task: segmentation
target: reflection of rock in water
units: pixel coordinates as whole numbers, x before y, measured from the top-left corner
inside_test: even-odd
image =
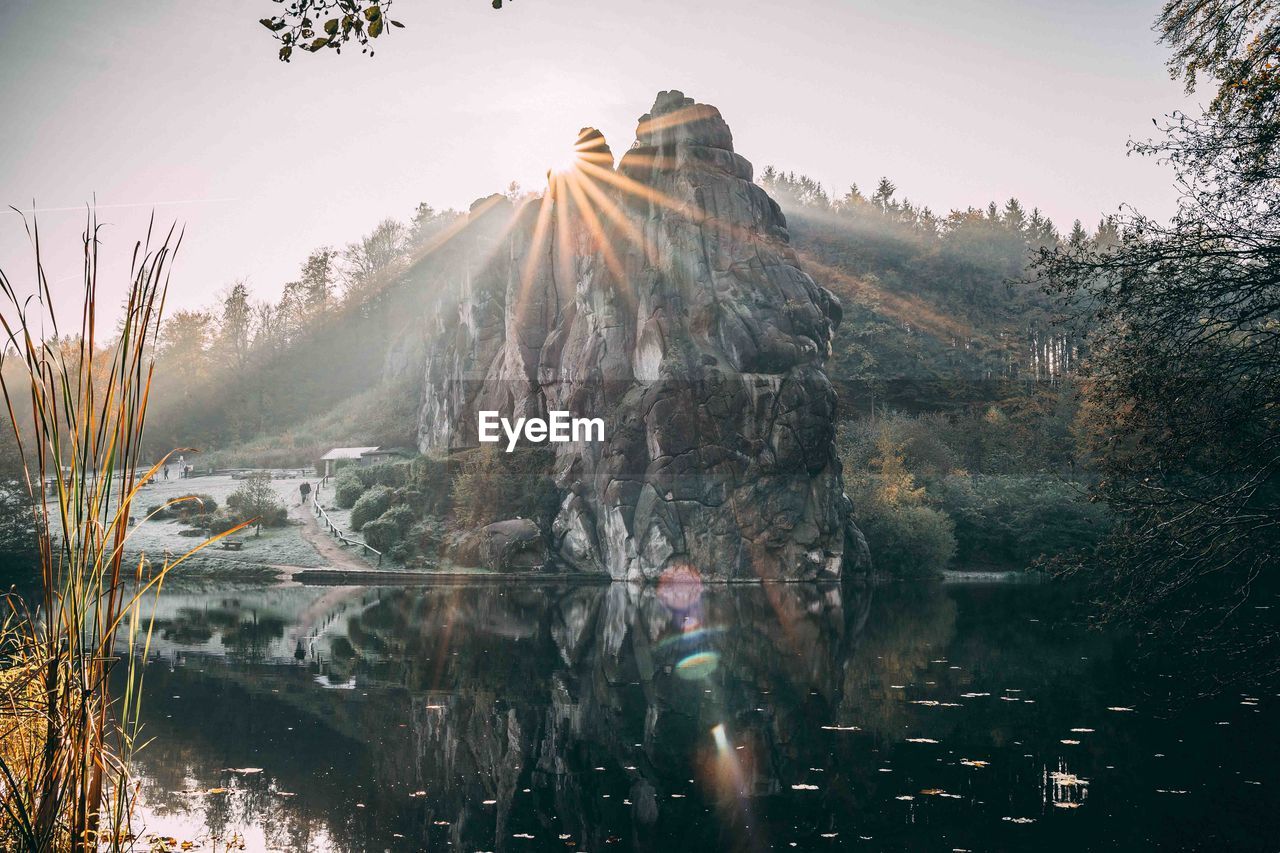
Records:
[[[433,815],[450,821],[455,847],[502,846],[511,835],[509,820],[515,797],[533,797],[539,813],[586,849],[599,849],[611,835],[645,846],[662,846],[665,811],[702,809],[694,803],[725,801],[727,826],[736,825],[726,797],[713,729],[720,726],[746,793],[776,792],[799,758],[793,740],[834,715],[840,703],[842,662],[851,640],[846,626],[865,622],[870,592],[847,598],[836,585],[788,584],[732,590],[711,586],[672,607],[653,586],[613,584],[607,587],[566,588],[541,601],[541,593],[513,589],[504,594],[396,592],[351,621],[350,634],[357,646],[376,650],[375,661],[392,649],[397,662],[358,663],[386,676],[396,669],[413,694],[410,722],[413,756],[381,755],[378,775],[393,785],[443,793],[432,800]],[[762,688],[773,698],[766,709],[757,705]]]
[[[491,849],[674,849],[843,848],[862,833],[882,849],[1134,849],[1175,845],[1186,835],[1160,816],[1173,792],[1198,788],[1174,807],[1185,826],[1214,826],[1224,849],[1253,849],[1249,838],[1269,837],[1268,789],[1239,781],[1264,778],[1276,759],[1258,704],[1207,707],[1194,717],[1162,719],[1153,696],[1134,695],[1128,659],[1107,637],[1055,619],[1068,592],[1051,585],[957,586],[888,584],[869,592],[806,584],[769,587],[705,586],[689,573],[653,587],[352,589],[323,614],[310,605],[287,619],[286,637],[303,624],[328,624],[334,634],[298,663],[292,639],[265,663],[225,646],[222,661],[202,657],[198,630],[189,649],[172,642],[160,665],[148,666],[144,715],[151,744],[140,756],[148,825],[169,830],[172,815],[188,813],[211,827],[263,827],[277,849],[369,850]],[[240,625],[264,602],[255,594],[240,601]],[[210,598],[211,622],[226,622],[229,603]],[[1249,746],[1222,761],[1224,735]],[[232,794],[194,797],[174,791],[230,788]],[[1115,714],[1108,707],[1141,707],[1141,714]],[[264,772],[239,776],[234,767],[262,767]],[[184,608],[193,626],[201,608]]]

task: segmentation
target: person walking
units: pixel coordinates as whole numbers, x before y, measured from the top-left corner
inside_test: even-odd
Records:
[[[304,505],[306,504],[312,489],[311,484],[304,480],[299,487],[301,498],[301,504]]]

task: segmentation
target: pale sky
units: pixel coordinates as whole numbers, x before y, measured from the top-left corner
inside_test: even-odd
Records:
[[[616,152],[630,146],[637,121],[659,90],[673,88],[720,109],[734,132],[735,148],[762,170],[767,163],[809,174],[839,193],[853,181],[866,189],[884,173],[907,197],[941,211],[1015,197],[1048,213],[1064,229],[1078,216],[1089,225],[1124,202],[1161,217],[1172,211],[1174,197],[1166,167],[1126,155],[1126,140],[1151,134],[1152,119],[1189,103],[1163,66],[1167,53],[1151,31],[1159,0],[1052,2],[949,0],[886,3],[879,0],[514,0],[497,12],[484,0],[395,0],[393,15],[407,25],[382,38],[372,60],[355,50],[277,61],[275,40],[257,21],[279,8],[273,0],[84,3],[73,0],[0,0],[0,204],[39,209],[46,258],[55,291],[78,288],[80,206],[96,193],[107,242],[108,298],[123,294],[129,253],[155,204],[158,220],[184,223],[188,232],[174,272],[171,305],[199,307],[235,279],[246,278],[256,296],[274,299],[313,247],[350,243],[387,215],[408,220],[419,201],[460,208],[514,180],[536,189],[584,124],[600,127]],[[7,210],[0,217],[0,264],[20,288],[29,279],[30,255],[19,217]]]

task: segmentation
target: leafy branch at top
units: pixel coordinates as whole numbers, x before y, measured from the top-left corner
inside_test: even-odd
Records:
[[[282,5],[288,2],[281,15],[261,19],[260,23],[274,34],[281,43],[279,54],[280,60],[288,62],[296,49],[314,53],[328,48],[340,53],[343,47],[353,42],[361,46],[361,52],[373,55],[372,41],[387,31],[387,27],[404,28],[402,23],[389,17],[392,0],[373,0],[362,5],[358,0],[274,0]]]
[[[361,46],[361,52],[372,56],[374,52],[371,41],[387,32],[387,27],[404,28],[404,24],[388,17],[393,0],[273,0],[284,7],[282,14],[261,19],[260,23],[274,34],[280,44],[279,59],[289,62],[295,49],[315,53],[329,48],[341,54],[342,47],[354,42]],[[502,9],[505,0],[490,0],[494,9]]]

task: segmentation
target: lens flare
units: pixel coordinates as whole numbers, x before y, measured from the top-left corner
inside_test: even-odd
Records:
[[[675,675],[684,680],[699,680],[707,678],[718,668],[719,656],[717,652],[708,650],[691,654],[679,661],[675,666]]]

